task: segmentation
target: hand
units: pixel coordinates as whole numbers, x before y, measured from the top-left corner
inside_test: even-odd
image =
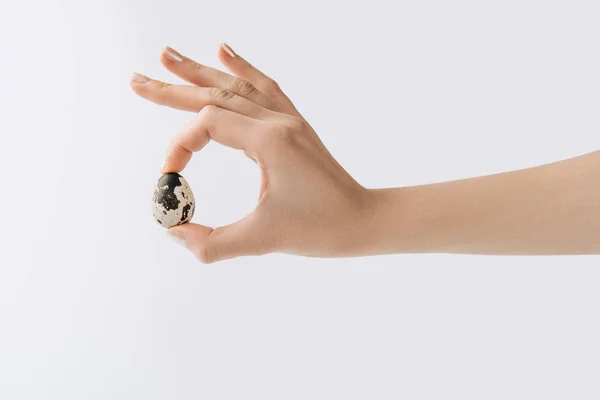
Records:
[[[197,113],[196,117],[176,135],[169,148],[163,172],[180,172],[185,168],[193,153],[199,151],[211,140],[242,151],[260,167],[262,178],[259,200],[255,210],[241,220],[226,226],[213,228],[191,223],[170,228],[169,233],[184,241],[187,246],[204,264],[239,256],[279,252],[310,256],[343,256],[358,255],[364,253],[364,234],[369,225],[368,217],[371,206],[372,193],[356,182],[332,157],[315,132],[282,91],[276,82],[258,70],[224,44],[220,47],[218,55],[222,63],[236,76],[199,64],[169,48],[164,49],[160,60],[166,68],[193,85],[174,85],[157,81],[135,73],[132,79],[132,88],[139,95],[158,104]]]

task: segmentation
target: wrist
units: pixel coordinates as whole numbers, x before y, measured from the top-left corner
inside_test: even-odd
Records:
[[[448,240],[453,238],[445,234],[443,227],[450,214],[448,204],[437,196],[431,185],[384,189],[373,189],[369,190],[370,203],[368,215],[368,221],[365,225],[365,251],[367,255],[383,254],[441,252],[449,245]]]
[[[410,217],[408,214],[410,200],[408,191],[404,188],[392,188],[388,189],[368,189],[368,200],[365,215],[365,221],[362,225],[361,237],[364,255],[390,254],[403,252],[400,244],[405,242],[406,231],[408,228]]]

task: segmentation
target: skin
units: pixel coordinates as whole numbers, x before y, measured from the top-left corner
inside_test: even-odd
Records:
[[[263,175],[258,203],[253,212],[233,224],[216,228],[190,223],[171,228],[168,233],[181,240],[205,264],[240,256],[265,254],[273,252],[322,257],[342,257],[398,253],[446,253],[543,255],[560,254],[600,254],[600,151],[564,161],[533,168],[488,176],[421,186],[374,190],[363,187],[342,168],[327,150],[315,132],[274,80],[265,75],[224,44],[219,48],[218,57],[232,75],[200,64],[168,48],[162,50],[161,61],[165,67],[191,85],[172,85],[135,74],[130,85],[137,94],[157,104],[196,113],[194,119],[175,136],[168,150],[163,172],[182,172],[194,154],[212,140],[243,152],[258,165]]]

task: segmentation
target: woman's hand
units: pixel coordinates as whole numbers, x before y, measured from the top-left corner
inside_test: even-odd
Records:
[[[225,44],[219,48],[219,59],[235,76],[197,63],[167,47],[163,52],[160,60],[166,68],[192,85],[174,85],[157,81],[135,73],[132,79],[132,88],[139,95],[158,104],[197,113],[194,119],[178,133],[169,147],[163,172],[180,172],[185,168],[193,153],[199,151],[211,140],[242,151],[261,168],[262,182],[258,203],[254,211],[238,222],[215,229],[191,223],[170,228],[169,233],[178,238],[205,264],[238,256],[280,252],[311,256],[346,256],[364,254],[364,234],[368,227],[372,193],[361,186],[335,161],[314,131],[275,82],[254,67]]]

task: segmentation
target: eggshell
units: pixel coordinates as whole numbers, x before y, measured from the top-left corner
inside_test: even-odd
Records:
[[[167,173],[160,177],[154,188],[152,199],[152,209],[154,218],[159,224],[165,228],[170,228],[190,221],[193,216],[195,208],[195,199],[187,181],[177,173]]]

